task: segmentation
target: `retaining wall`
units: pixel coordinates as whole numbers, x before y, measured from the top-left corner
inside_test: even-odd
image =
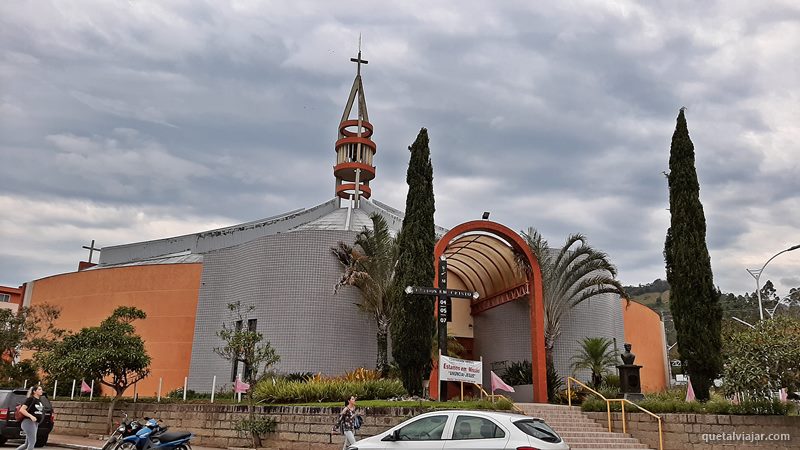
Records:
[[[124,411],[131,417],[141,418],[147,416],[161,419],[173,430],[190,431],[196,435],[191,443],[198,446],[219,447],[252,447],[250,438],[235,430],[235,423],[248,417],[246,405],[121,403],[115,407],[114,422],[118,424]],[[263,447],[275,449],[341,449],[343,438],[340,434],[330,432],[335,420],[341,409],[329,407],[256,406],[256,414],[277,420],[277,430],[262,439]],[[105,434],[108,402],[86,402],[52,401],[56,414],[55,433],[84,436]],[[423,411],[410,408],[367,408],[364,415],[365,421],[357,436],[373,436]]]
[[[696,414],[661,414],[665,450],[746,450],[757,448],[776,450],[800,450],[800,416],[763,416]],[[651,448],[659,448],[658,421],[645,413],[626,413],[627,425],[627,432]],[[604,427],[607,427],[607,414],[603,412],[589,412],[589,416]],[[622,432],[621,412],[612,413],[613,431]]]

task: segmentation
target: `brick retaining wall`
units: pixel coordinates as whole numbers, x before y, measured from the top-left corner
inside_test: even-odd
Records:
[[[759,416],[696,414],[661,414],[664,443],[664,450],[747,450],[755,448],[761,448],[773,450],[800,450],[800,416]],[[658,423],[656,419],[644,413],[626,413],[627,425],[627,432],[648,446],[657,449],[659,444]],[[789,441],[752,441],[752,434],[764,435],[789,434]],[[603,412],[589,412],[589,416],[604,427],[607,427],[607,414]],[[621,412],[612,413],[612,425],[614,431],[622,432]],[[704,441],[704,435],[709,439]]]
[[[235,422],[247,418],[247,407],[243,405],[126,403],[120,402],[115,407],[114,422],[118,423],[124,411],[131,417],[141,418],[147,416],[161,419],[173,430],[185,430],[195,434],[192,444],[200,446],[222,447],[251,447],[251,440],[234,429]],[[257,406],[257,414],[270,417],[277,421],[277,430],[262,440],[264,447],[276,449],[341,449],[343,437],[330,431],[340,408],[323,407]],[[108,403],[90,402],[52,401],[56,414],[55,433],[82,436],[93,434],[105,434]],[[371,436],[384,431],[414,415],[421,413],[422,409],[410,408],[369,408],[365,410],[363,428],[358,432],[358,436]]]

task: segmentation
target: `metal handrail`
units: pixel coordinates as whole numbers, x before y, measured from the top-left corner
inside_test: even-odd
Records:
[[[623,433],[627,433],[626,419],[625,414],[625,403],[628,403],[636,407],[640,410],[657,419],[658,423],[659,437],[659,450],[663,450],[663,439],[662,418],[637,404],[627,399],[608,399],[601,394],[573,377],[567,377],[567,387],[568,403],[571,407],[571,382],[581,385],[581,386],[597,395],[605,401],[607,405],[607,410],[608,426],[609,432],[612,432],[612,426],[610,406],[611,402],[620,402],[622,418]]]
[[[612,425],[610,412],[610,403],[608,399],[598,392],[576,379],[572,377],[567,377],[567,388],[568,404],[571,408],[572,404],[571,399],[571,386],[572,382],[576,383],[582,386],[597,395],[605,401],[607,405],[608,431],[612,433]]]

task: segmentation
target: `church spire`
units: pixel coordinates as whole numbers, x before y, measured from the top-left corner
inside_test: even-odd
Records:
[[[372,162],[376,151],[376,145],[371,139],[374,129],[369,120],[361,74],[361,66],[369,63],[361,57],[361,40],[359,36],[359,49],[357,58],[350,59],[357,64],[357,72],[339,126],[338,137],[335,146],[337,156],[334,171],[336,182],[335,192],[341,203],[342,199],[354,202],[353,206],[358,208],[361,197],[370,198],[371,194],[369,183],[375,176],[375,167]],[[350,118],[357,98],[356,118]]]

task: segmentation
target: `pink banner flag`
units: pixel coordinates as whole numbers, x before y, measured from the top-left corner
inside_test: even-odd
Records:
[[[687,375],[687,392],[685,401],[688,402],[692,402],[696,400],[695,393],[690,379]]]
[[[81,393],[90,393],[93,391],[92,390],[89,384],[88,384],[83,380],[82,379],[81,386]]]
[[[779,397],[780,401],[785,403],[786,402],[788,401],[788,395],[786,387],[779,390]]]
[[[237,393],[245,393],[249,390],[250,386],[249,384],[241,381],[242,380],[237,379],[236,381],[235,379],[234,392]]]
[[[515,392],[514,388],[505,383],[501,378],[492,371],[490,371],[491,383],[491,389],[493,394],[495,390],[501,390],[509,392]]]

